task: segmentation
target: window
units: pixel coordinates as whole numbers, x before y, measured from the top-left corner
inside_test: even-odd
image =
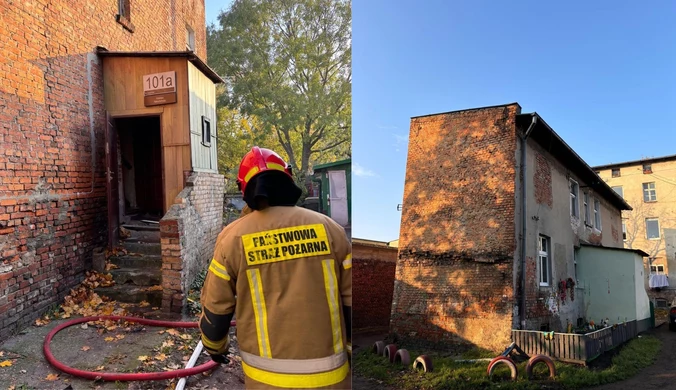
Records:
[[[623,187],[621,186],[613,186],[615,187],[611,187],[619,196],[623,198]]]
[[[651,273],[660,275],[664,274],[664,265],[651,265],[650,268]]]
[[[579,217],[579,207],[578,194],[579,188],[578,183],[571,179],[570,182],[570,200],[571,216],[575,217]]]
[[[210,147],[211,141],[211,132],[210,123],[209,119],[204,116],[202,116],[202,144],[205,146]]]
[[[583,196],[584,217],[584,220],[585,224],[590,226],[591,220],[590,216],[589,197],[589,193],[584,191]]]
[[[550,286],[550,269],[549,238],[545,236],[539,235],[539,255],[538,255],[540,270],[540,286]]]
[[[133,33],[135,29],[134,25],[131,22],[131,0],[118,0],[118,13],[116,17],[116,21],[122,25],[128,31]]]
[[[612,169],[612,177],[620,177],[621,175],[620,169],[618,168],[614,168],[616,169]]]
[[[602,227],[601,224],[601,216],[600,201],[596,198],[594,198],[594,228],[601,232]]]
[[[128,20],[130,20],[130,9],[131,11],[130,2],[132,0],[118,0],[118,10],[119,16],[126,18]]]
[[[668,308],[668,303],[666,299],[661,298],[657,298],[656,301],[656,307],[659,308]]]
[[[646,222],[646,231],[647,239],[659,239],[660,237],[660,233],[659,222],[657,218],[647,218],[645,224]]]
[[[656,197],[656,191],[655,182],[650,182],[648,183],[643,183],[643,188],[644,202],[653,202],[657,200]]]
[[[186,26],[186,50],[191,51],[195,51],[195,34],[191,27],[187,25]]]
[[[649,164],[643,164],[643,173],[646,174],[650,174],[652,173],[652,169],[651,164],[647,163]]]
[[[627,235],[626,224],[624,221],[622,224],[622,227],[623,241],[626,241],[627,239]]]
[[[573,251],[574,269],[574,274],[576,285],[578,281],[577,274],[577,266],[578,252],[577,248],[573,247]]]

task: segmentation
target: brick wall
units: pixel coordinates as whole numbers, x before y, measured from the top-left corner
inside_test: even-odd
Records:
[[[551,209],[553,206],[552,179],[552,173],[550,165],[547,159],[543,154],[536,152],[536,162],[534,178],[533,177],[534,184],[535,198],[537,203],[549,206]]]
[[[512,105],[450,113],[412,119],[410,132],[398,259],[391,323],[391,330],[412,343],[430,343],[471,344],[492,349],[504,348],[509,341],[514,297],[512,264],[516,245],[515,225],[516,135],[515,116],[520,113],[520,106]]]
[[[389,326],[392,301],[397,254],[397,248],[382,246],[376,246],[364,244],[353,241],[352,247],[353,259],[353,289],[355,293],[353,299],[353,328],[355,332],[371,330],[387,330]]]
[[[132,0],[131,21],[135,28],[133,34],[116,21],[117,1],[99,0],[85,1],[27,0],[0,2],[0,125],[0,340],[33,321],[51,305],[60,302],[69,289],[83,279],[85,269],[90,267],[93,248],[106,241],[106,212],[103,139],[105,120],[102,77],[100,63],[94,52],[97,44],[116,51],[185,50],[185,24],[189,23],[196,32],[197,54],[206,57],[204,7],[202,0]]]
[[[223,227],[223,209],[224,177],[219,174],[205,173],[201,172],[192,174],[188,179],[184,190],[178,195],[174,204],[160,222],[160,228],[163,264],[162,269],[163,309],[178,312],[182,311],[189,288],[198,273],[205,268],[212,257],[216,238]]]

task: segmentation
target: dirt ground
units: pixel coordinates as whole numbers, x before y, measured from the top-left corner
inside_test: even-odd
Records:
[[[93,325],[84,328],[79,324],[59,332],[52,341],[52,350],[56,359],[75,368],[105,372],[151,372],[183,368],[199,340],[197,329],[180,329],[168,331],[164,328],[133,326],[110,326],[110,332],[106,328],[101,335]],[[42,349],[44,338],[51,329],[66,320],[55,320],[42,327],[32,326],[0,345],[0,363],[9,361],[11,365],[0,367],[0,389],[36,389],[173,389],[178,380],[147,382],[98,382],[76,378],[60,372],[49,365],[44,357]],[[220,366],[211,372],[187,378],[186,389],[243,389],[243,375],[239,362],[235,359],[227,366]],[[204,351],[198,361],[198,365],[210,360]],[[236,354],[236,340],[233,329],[231,351]]]
[[[638,389],[645,390],[651,390],[676,389],[676,360],[673,355],[676,350],[676,332],[670,332],[667,323],[649,332],[662,340],[662,348],[654,364],[644,369],[635,376],[627,380],[606,385],[595,387],[588,390],[634,390]]]

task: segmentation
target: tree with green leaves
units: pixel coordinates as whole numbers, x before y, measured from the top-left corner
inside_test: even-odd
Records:
[[[349,157],[351,138],[351,5],[349,1],[337,0],[235,0],[229,9],[221,13],[218,26],[208,26],[207,41],[209,63],[226,81],[225,91],[219,95],[219,105],[228,109],[222,113],[232,128],[238,128],[240,136],[245,128],[242,119],[252,124],[247,140],[278,149],[263,142],[271,142],[270,135],[275,138],[299,179],[306,180],[311,164],[333,161]],[[234,140],[221,137],[220,144]],[[223,161],[230,170],[233,164]],[[240,154],[231,158],[242,159]],[[231,146],[223,146],[230,151]]]

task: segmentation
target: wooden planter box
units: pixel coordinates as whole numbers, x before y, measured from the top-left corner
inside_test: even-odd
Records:
[[[512,340],[526,353],[530,356],[538,354],[543,354],[560,361],[579,364],[587,364],[605,352],[619,346],[635,337],[637,333],[637,323],[636,320],[584,334],[551,333],[547,332],[522,330],[512,330]]]

